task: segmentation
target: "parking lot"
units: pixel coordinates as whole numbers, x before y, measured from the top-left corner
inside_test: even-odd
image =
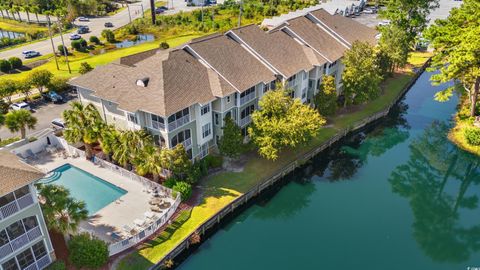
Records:
[[[34,130],[27,130],[27,136],[36,132],[43,129],[51,127],[51,122],[53,119],[61,117],[63,111],[69,108],[69,102],[75,100],[77,95],[70,92],[62,94],[66,102],[59,104],[54,104],[51,102],[46,102],[42,100],[30,103],[30,105],[33,110],[33,114],[38,120],[37,124]],[[0,129],[0,138],[3,139],[21,135],[19,132],[15,133],[11,133],[4,125]]]

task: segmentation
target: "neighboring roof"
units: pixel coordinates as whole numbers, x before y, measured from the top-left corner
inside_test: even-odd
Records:
[[[131,66],[116,64],[111,64],[99,67],[93,71],[72,80],[70,84],[95,91],[94,95],[106,100],[117,103],[121,109],[131,112],[140,110],[166,117],[196,103],[205,104],[215,99],[210,84],[207,68],[197,61],[194,57],[183,50],[176,50],[172,51],[159,51],[154,55]],[[136,81],[145,78],[149,78],[147,87],[137,86]]]
[[[123,65],[132,66],[137,63],[146,59],[156,54],[161,49],[155,48],[157,49],[153,49],[146,51],[123,57],[120,58],[117,63]]]
[[[346,40],[351,45],[355,41],[359,40],[360,41],[368,42],[373,45],[375,45],[377,41],[375,37],[378,33],[376,30],[358,22],[350,18],[345,17],[339,14],[333,15],[329,14],[325,9],[321,9],[314,11],[310,12],[310,16],[311,14],[327,27],[339,36]]]
[[[27,185],[36,180],[42,178],[45,174],[39,170],[34,167],[27,164],[22,161],[15,155],[5,150],[0,150],[0,196],[14,191],[22,187]]]
[[[313,67],[313,64],[306,55],[301,44],[300,44],[283,32],[279,31],[268,33],[264,31],[255,25],[251,25],[239,28],[238,28],[231,31],[246,43],[250,47],[282,74],[288,78],[302,70],[310,71]]]
[[[255,85],[262,82],[268,83],[276,79],[274,73],[263,64],[239,44],[227,36],[221,35],[213,35],[205,38],[194,40],[187,45],[230,83],[239,91],[242,92]]]
[[[313,49],[317,51],[326,57],[331,63],[341,58],[347,49],[348,48],[338,40],[333,37],[327,32],[319,27],[311,21],[305,17],[298,17],[287,22],[288,26],[286,28],[293,32],[297,35],[309,45]]]

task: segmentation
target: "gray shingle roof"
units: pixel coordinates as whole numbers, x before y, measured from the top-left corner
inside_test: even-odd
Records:
[[[42,178],[45,174],[39,170],[27,164],[22,161],[15,155],[5,150],[0,150],[0,197],[10,192],[12,192],[38,179]]]
[[[198,40],[194,40],[187,45],[193,50],[210,65],[239,91],[242,92],[255,85],[262,82],[269,82],[275,80],[275,74],[239,44],[227,36],[221,35],[214,35]]]
[[[215,99],[210,86],[207,68],[198,62],[194,57],[183,50],[175,50],[171,51],[159,51],[154,55],[138,62],[133,66],[114,64],[98,67],[93,71],[72,80],[70,84],[95,91],[95,96],[120,104],[118,108],[133,112],[140,110],[164,116],[168,116],[180,110],[197,103],[204,104]],[[136,85],[136,81],[143,78],[150,78],[146,87]]]
[[[339,14],[335,15],[330,15],[327,11],[323,9],[315,10],[309,13],[319,20],[326,26],[331,30],[336,33],[344,39],[351,45],[356,40],[368,42],[372,45],[376,45],[376,40],[375,36],[379,33],[376,30],[358,22],[350,18],[345,17]]]
[[[239,28],[232,30],[232,32],[236,35],[281,73],[288,78],[302,70],[310,71],[316,61],[312,62],[306,55],[302,45],[294,40],[285,33],[281,31],[277,31],[268,33],[264,31],[255,25],[251,25]]]

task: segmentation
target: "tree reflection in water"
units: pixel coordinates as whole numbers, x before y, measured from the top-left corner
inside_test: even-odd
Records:
[[[398,166],[392,173],[389,180],[392,186],[393,191],[401,196],[409,199],[414,218],[413,228],[414,232],[414,237],[426,254],[434,260],[441,262],[462,262],[468,260],[472,252],[480,250],[480,223],[468,226],[462,225],[462,221],[472,224],[472,220],[461,220],[465,213],[478,208],[478,196],[473,192],[467,193],[468,189],[480,183],[479,158],[471,155],[457,148],[448,141],[447,134],[449,127],[446,123],[434,122],[424,133],[413,141],[410,146],[410,159],[406,164]]]

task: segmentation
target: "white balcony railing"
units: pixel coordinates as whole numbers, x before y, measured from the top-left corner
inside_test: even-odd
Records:
[[[17,250],[21,248],[30,242],[29,241],[27,234],[24,234],[10,241],[10,243],[12,247],[13,250]]]
[[[43,257],[37,260],[36,264],[37,264],[38,269],[43,269],[51,263],[51,260],[49,255],[48,254]]]
[[[6,257],[12,253],[13,251],[10,244],[8,243],[0,247],[0,260]]]
[[[190,138],[187,139],[182,142],[183,146],[184,144],[185,149],[189,149],[191,147],[192,143],[192,139]]]
[[[32,241],[36,239],[41,236],[42,236],[42,234],[41,230],[39,226],[37,226],[33,228],[27,232],[28,237],[30,241]]]
[[[36,263],[35,262],[25,268],[22,270],[38,270]]]
[[[154,129],[161,130],[165,130],[165,125],[166,124],[155,121],[152,120],[152,128]]]
[[[249,115],[247,116],[239,121],[239,126],[242,127],[250,123],[251,121],[251,115]]]
[[[240,106],[241,106],[254,99],[255,97],[255,93],[250,93],[252,94],[249,94],[243,97],[240,97]]]
[[[189,122],[190,122],[190,115],[186,115],[180,118],[175,120],[174,122],[168,123],[168,131],[172,131],[184,125]]]
[[[29,193],[11,202],[4,206],[0,207],[0,220],[4,219],[33,204],[34,202],[32,195]]]

